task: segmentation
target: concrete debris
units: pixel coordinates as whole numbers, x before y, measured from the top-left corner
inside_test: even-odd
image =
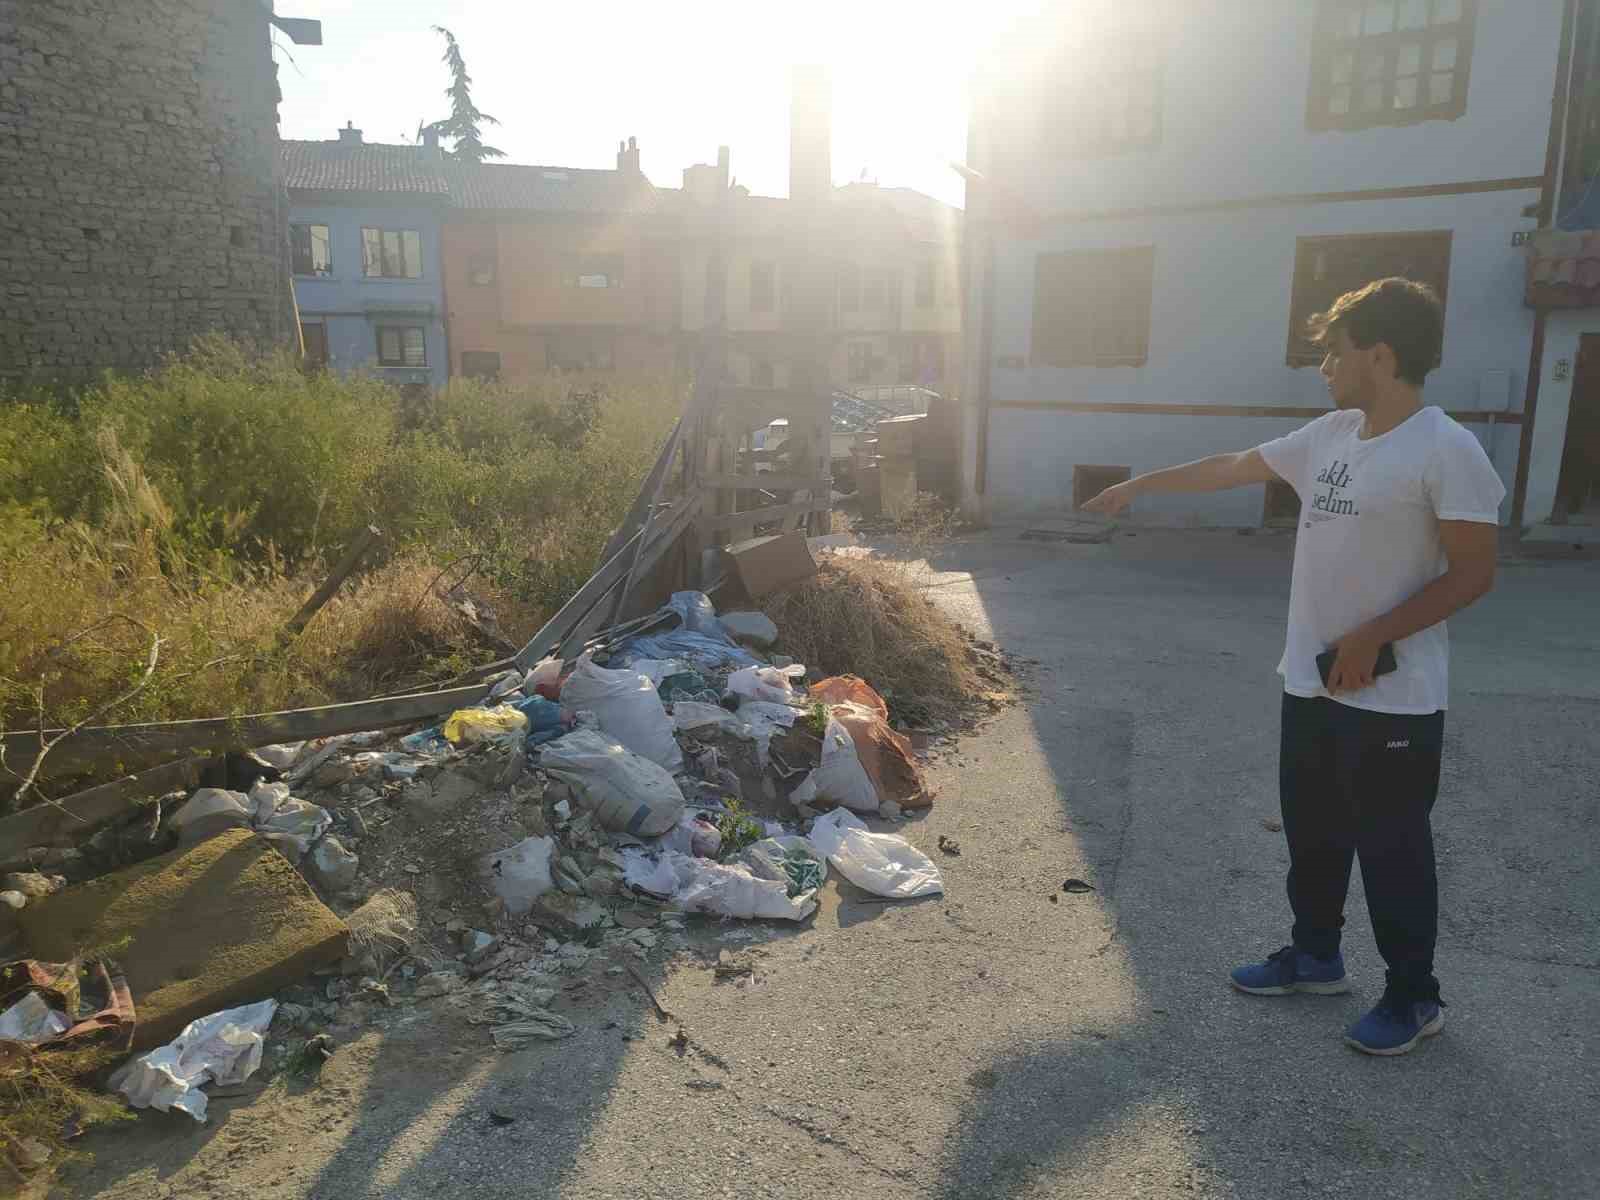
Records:
[[[533,1017],[497,1026],[490,1032],[496,1048],[507,1052],[519,1050],[542,1041],[560,1040],[572,1036],[577,1030],[570,1020],[557,1014],[545,1012]]]
[[[743,611],[722,614],[718,619],[730,635],[739,642],[762,649],[769,648],[777,641],[779,632],[774,622],[765,613]]]
[[[464,984],[460,976],[444,972],[436,972],[427,975],[417,982],[413,995],[420,999],[437,998],[457,993]]]
[[[359,865],[359,858],[349,851],[335,835],[329,834],[313,849],[309,863],[309,873],[313,881],[326,892],[335,894],[347,891],[356,881]]]
[[[461,937],[462,949],[469,963],[480,962],[498,949],[500,942],[498,938],[482,931],[468,930]]]
[[[65,886],[66,880],[60,875],[49,876],[36,872],[15,872],[4,875],[3,885],[5,890],[17,892],[29,899],[47,897]]]

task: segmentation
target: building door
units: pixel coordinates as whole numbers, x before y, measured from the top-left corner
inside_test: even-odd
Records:
[[[1600,524],[1600,334],[1585,334],[1581,338],[1557,491],[1557,500],[1553,517],[1555,523]]]
[[[307,369],[323,369],[328,365],[329,353],[326,326],[321,322],[302,322],[301,329],[305,353],[304,364]]]

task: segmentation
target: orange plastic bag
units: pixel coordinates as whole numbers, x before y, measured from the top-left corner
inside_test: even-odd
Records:
[[[880,719],[887,720],[888,712],[886,703],[878,693],[862,679],[853,675],[831,677],[811,686],[808,693],[812,699],[831,705],[845,703],[855,704],[874,710]]]
[[[850,735],[861,763],[880,799],[893,801],[903,809],[929,808],[933,801],[909,741],[891,728],[877,712],[860,704],[848,702],[831,706],[830,713]]]

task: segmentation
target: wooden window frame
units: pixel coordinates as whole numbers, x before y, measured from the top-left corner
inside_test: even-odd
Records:
[[[375,326],[375,338],[377,346],[377,360],[380,368],[421,369],[428,367],[426,326],[413,323],[400,323],[388,322]],[[407,361],[406,344],[406,333],[414,330],[420,335],[421,347],[421,359],[416,362]],[[399,339],[399,355],[397,359],[385,359],[383,341],[386,332],[395,332]]]
[[[333,274],[333,261],[330,226],[319,222],[291,222],[290,227],[291,271],[296,277],[311,278],[327,278]],[[316,265],[316,230],[322,230],[322,240],[326,253],[326,264],[319,270]],[[301,249],[296,243],[296,230],[306,230],[304,247],[305,263],[310,269],[303,271],[299,270]]]
[[[1038,254],[1036,260],[1029,365],[1062,368],[1103,368],[1146,365],[1149,355],[1154,283],[1155,246],[1078,249]],[[1084,286],[1084,295],[1093,301],[1084,306],[1092,321],[1115,316],[1136,321],[1138,350],[1130,354],[1101,354],[1094,346],[1100,331],[1090,330],[1088,353],[1078,353],[1050,327],[1040,301],[1046,295],[1045,278],[1047,267],[1058,261],[1067,270],[1076,262],[1080,272],[1091,276]],[[1132,302],[1128,311],[1119,314],[1104,302],[1104,291],[1096,274],[1114,274],[1125,272],[1133,282],[1128,295]]]
[[[1403,0],[1397,0],[1395,31],[1349,36],[1342,23],[1365,8],[1367,0],[1319,0],[1307,97],[1307,127],[1311,132],[1350,131],[1419,124],[1431,120],[1456,120],[1466,113],[1479,0],[1459,0],[1461,11],[1458,21],[1434,25],[1435,6],[1443,0],[1429,0],[1428,23],[1421,29],[1399,30],[1398,25]],[[1455,38],[1457,46],[1453,67],[1454,87],[1448,103],[1427,104],[1436,43]],[[1361,106],[1362,63],[1364,54],[1382,55],[1382,73],[1374,77],[1383,84],[1383,104],[1374,113]],[[1333,77],[1337,56],[1351,54],[1349,111],[1334,113],[1331,106],[1337,86]],[[1416,78],[1418,93],[1416,106],[1398,109],[1394,107],[1396,85],[1399,78]],[[1419,67],[1416,75],[1399,76],[1397,59],[1402,46],[1419,46]]]
[[[1292,277],[1286,352],[1286,364],[1291,367],[1320,366],[1326,354],[1304,336],[1305,323],[1309,317],[1331,305],[1340,295],[1378,279],[1404,273],[1399,270],[1379,269],[1368,277],[1358,278],[1355,272],[1330,295],[1326,288],[1323,295],[1313,300],[1301,300],[1308,288],[1307,276],[1314,267],[1316,253],[1365,243],[1369,246],[1386,244],[1410,248],[1412,258],[1432,252],[1439,267],[1434,277],[1415,279],[1434,287],[1442,307],[1447,307],[1450,263],[1453,250],[1453,235],[1451,230],[1419,230],[1301,237],[1297,239]],[[1413,270],[1405,277],[1414,278],[1420,273]]]
[[[1054,122],[1061,135],[1063,152],[1073,158],[1095,158],[1150,151],[1160,147],[1164,134],[1166,55],[1161,41],[1148,35],[1129,34],[1096,42],[1090,67],[1084,70],[1089,51],[1080,52],[1075,62],[1063,64],[1063,88]],[[1123,106],[1124,133],[1119,137],[1103,132],[1108,119],[1107,98]],[[1136,111],[1148,110],[1150,129],[1141,133],[1131,132]],[[1134,103],[1141,94],[1150,97],[1145,105]]]
[[[404,228],[370,227],[363,226],[361,231],[362,239],[362,271],[365,278],[417,280],[424,278],[423,263],[424,255],[420,230]],[[377,234],[377,270],[373,270],[372,234]],[[396,263],[392,262],[388,240],[391,236],[397,239],[395,255]],[[411,262],[408,239],[414,239],[415,263]],[[392,265],[398,265],[398,271],[390,269]],[[415,265],[415,273],[410,269]]]

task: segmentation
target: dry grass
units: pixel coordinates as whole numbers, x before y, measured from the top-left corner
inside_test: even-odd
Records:
[[[782,651],[805,663],[814,675],[856,674],[869,682],[887,700],[893,717],[914,725],[929,719],[950,720],[970,709],[985,686],[970,661],[967,636],[915,587],[909,566],[877,559],[825,556],[814,581],[772,596],[763,608],[779,627]]]

